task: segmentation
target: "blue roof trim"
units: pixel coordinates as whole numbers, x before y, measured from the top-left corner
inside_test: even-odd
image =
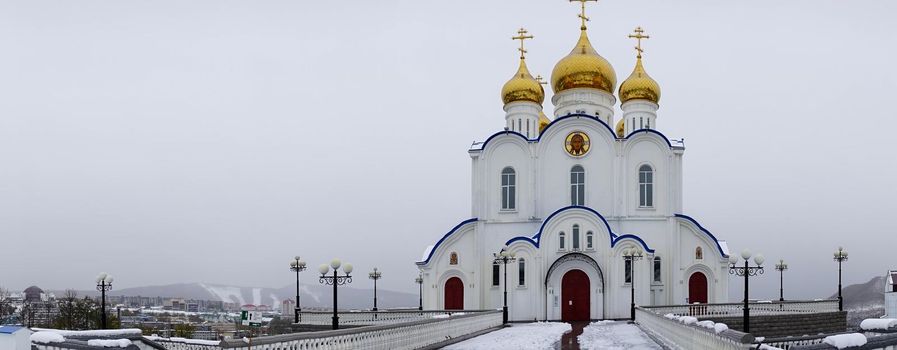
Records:
[[[434,245],[426,259],[427,260],[415,262],[419,265],[424,265],[428,263],[439,246],[450,236],[454,233],[460,228],[466,224],[478,221],[478,218],[472,218],[463,221],[455,226],[450,230]]]
[[[527,139],[526,136],[514,131],[505,130],[505,131],[498,132],[492,135],[488,138],[484,142],[481,147],[480,150],[485,150],[486,145],[494,138],[503,135],[508,134],[512,134],[518,136],[527,142],[531,142],[531,140]]]
[[[650,248],[643,239],[635,235],[631,234],[624,234],[617,237],[613,240],[611,244],[611,249],[618,243],[622,240],[627,239],[632,239],[637,241],[641,244],[645,251],[649,253],[654,254],[655,250]]]
[[[644,132],[657,134],[658,135],[667,143],[670,148],[672,148],[671,142],[669,140],[665,135],[660,132],[653,129],[639,129],[633,131],[628,135],[624,138],[627,140],[634,135],[640,132]]]
[[[610,240],[613,246],[614,240],[618,238],[614,234],[607,221],[600,213],[591,208],[583,206],[567,206],[557,210],[548,216],[542,223],[537,233],[532,238],[524,236],[520,236],[512,238],[505,243],[505,245],[509,245],[514,242],[519,241],[523,241],[531,244],[538,249],[540,246],[542,233],[546,224],[555,216],[564,211],[575,209],[581,209],[592,213],[601,219],[605,226],[610,236]]]
[[[578,113],[576,114],[569,114],[558,118],[552,121],[544,128],[537,139],[535,139],[537,142],[541,140],[542,135],[544,135],[549,128],[559,121],[570,118],[587,118],[596,121],[605,127],[615,140],[617,136],[613,129],[602,120],[600,118],[585,114]]]
[[[699,228],[702,232],[706,234],[715,242],[720,253],[723,258],[728,258],[728,256],[724,253],[719,241],[710,231],[706,229],[692,217],[682,214],[675,214],[675,217],[684,219],[692,223]]]

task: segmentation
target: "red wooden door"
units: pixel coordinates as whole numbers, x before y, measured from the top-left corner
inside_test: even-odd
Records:
[[[688,303],[708,303],[708,284],[706,276],[700,272],[695,272],[690,276],[689,281],[689,298]]]
[[[561,285],[562,315],[562,321],[586,321],[590,320],[590,282],[586,273],[580,270],[571,270],[563,276]]]
[[[444,291],[444,310],[463,310],[464,290],[463,282],[457,277],[452,277],[446,281]]]

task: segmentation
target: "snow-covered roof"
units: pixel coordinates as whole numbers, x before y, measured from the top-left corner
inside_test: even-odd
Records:
[[[432,251],[434,247],[434,245],[428,245],[425,249],[420,260],[418,261],[426,261]]]
[[[24,327],[12,326],[0,326],[0,334],[12,334],[19,331],[28,329]]]
[[[730,255],[730,251],[726,241],[718,241],[720,247],[726,256]]]

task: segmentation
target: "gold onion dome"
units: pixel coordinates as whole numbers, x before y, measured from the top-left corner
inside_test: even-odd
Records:
[[[546,127],[551,123],[551,120],[543,113],[545,112],[540,111],[539,116],[539,133],[541,133],[544,129]]]
[[[619,138],[621,138],[625,137],[625,118],[621,118],[617,123],[615,129],[616,129],[616,133]]]
[[[518,70],[510,80],[505,83],[501,91],[502,100],[504,104],[517,101],[527,101],[534,102],[541,105],[544,100],[544,90],[539,82],[531,75],[526,66],[525,59],[521,58]]]
[[[599,89],[612,94],[616,86],[616,74],[611,64],[594,49],[589,40],[584,26],[583,25],[580,37],[572,51],[555,65],[551,76],[552,86],[555,93],[574,88],[592,88]]]
[[[634,69],[630,76],[620,85],[619,92],[619,97],[622,103],[632,100],[640,99],[643,100],[648,100],[655,103],[659,103],[661,91],[658,83],[648,75],[643,66],[641,57],[639,55]]]

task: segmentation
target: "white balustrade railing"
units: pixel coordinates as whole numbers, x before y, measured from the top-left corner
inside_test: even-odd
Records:
[[[470,311],[450,310],[427,310],[423,311],[415,310],[387,310],[383,311],[338,311],[339,325],[359,326],[362,325],[377,325],[392,324],[445,317],[462,314]],[[299,313],[299,324],[312,325],[331,325],[332,321],[333,313],[324,311],[303,311]]]
[[[755,316],[815,313],[838,312],[838,300],[818,300],[816,301],[787,301],[753,302],[749,303],[750,315]],[[680,305],[652,306],[643,307],[660,315],[664,315],[669,313],[682,316],[705,317],[720,317],[741,316],[743,313],[743,303],[722,303],[718,304],[702,304]]]
[[[339,330],[299,333],[262,337],[251,339],[251,348],[255,350],[295,350],[318,349],[338,350],[343,349],[360,349],[385,350],[418,349],[502,326],[502,313],[499,309],[487,311],[469,311],[459,312],[447,317],[439,317],[392,324],[358,327]],[[250,350],[250,344],[241,340],[226,340],[221,343],[223,349]]]
[[[728,329],[718,333],[711,329],[685,324],[681,322],[667,318],[662,315],[642,307],[636,307],[636,321],[641,329],[662,343],[667,349],[698,350],[732,350],[751,349],[755,338],[750,334]]]

